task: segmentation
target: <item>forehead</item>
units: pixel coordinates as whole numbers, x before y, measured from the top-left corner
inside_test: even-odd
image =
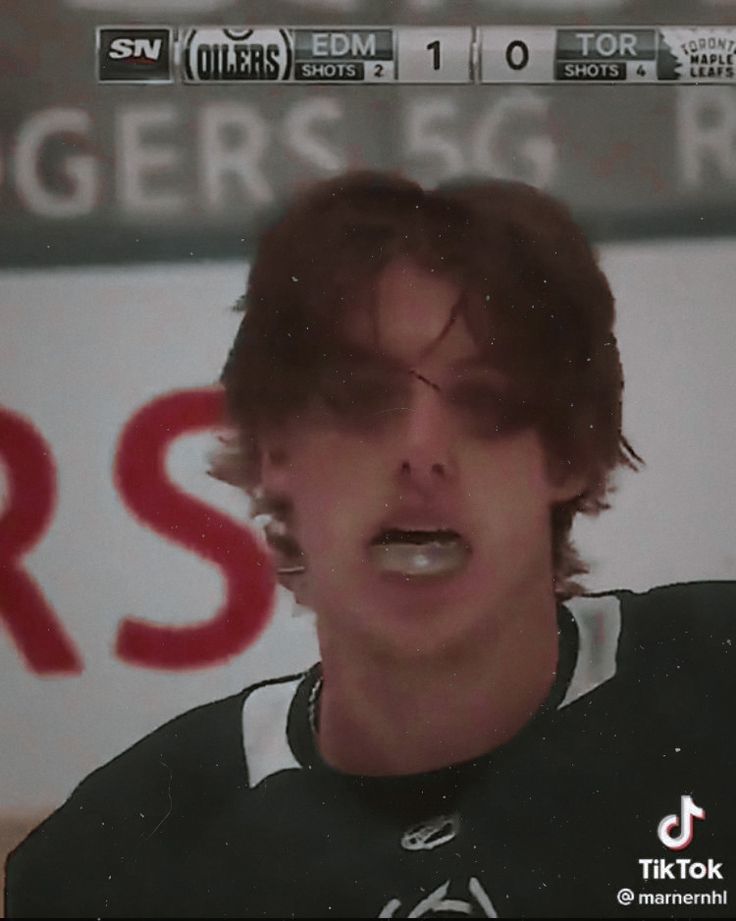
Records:
[[[347,341],[359,347],[360,351],[377,351],[383,356],[411,367],[428,360],[455,362],[473,359],[478,356],[478,350],[463,315],[457,310],[463,290],[450,278],[422,267],[410,259],[396,259],[377,276],[371,308],[351,310],[345,322],[344,333]]]

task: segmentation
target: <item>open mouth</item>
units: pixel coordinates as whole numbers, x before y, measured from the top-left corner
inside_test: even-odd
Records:
[[[389,528],[379,532],[369,544],[369,555],[373,564],[382,572],[399,574],[408,577],[425,577],[451,574],[457,572],[465,566],[471,554],[470,547],[458,532],[450,529],[429,530]]]

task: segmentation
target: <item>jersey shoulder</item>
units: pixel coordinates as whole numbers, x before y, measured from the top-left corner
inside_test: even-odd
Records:
[[[61,807],[43,822],[9,855],[6,868],[6,911],[8,917],[64,915],[65,905],[69,916],[97,915],[105,904],[111,868],[116,867],[123,873],[154,848],[168,848],[170,841],[196,835],[197,828],[226,807],[225,800],[248,791],[249,779],[243,743],[242,718],[244,703],[255,690],[293,678],[257,683],[232,696],[190,710],[163,725],[84,779]]]
[[[718,674],[733,674],[733,668],[736,663],[736,581],[715,581],[672,584],[655,588],[642,593],[624,592],[613,593],[621,600],[622,630],[619,654],[620,665],[625,666],[628,659],[636,660],[637,656],[645,655],[652,664],[667,668],[687,665],[691,668],[719,666]]]
[[[713,726],[729,718],[730,707],[736,693],[736,581],[714,581],[672,584],[655,588],[645,592],[618,591],[584,599],[594,613],[597,604],[606,613],[608,634],[615,636],[615,688],[626,689],[627,696],[644,713],[666,722],[690,727],[694,733],[712,733]]]

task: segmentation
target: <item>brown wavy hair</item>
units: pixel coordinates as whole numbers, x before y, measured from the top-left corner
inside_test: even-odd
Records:
[[[384,267],[398,257],[408,257],[424,268],[453,279],[464,292],[458,306],[475,339],[479,351],[509,376],[526,403],[552,463],[587,477],[583,494],[552,509],[554,589],[563,599],[582,590],[574,577],[587,571],[569,537],[576,513],[595,514],[608,507],[612,471],[621,464],[635,469],[641,460],[621,432],[622,369],[614,332],[614,299],[587,238],[564,205],[523,183],[491,180],[428,190],[399,175],[358,171],[317,184],[301,194],[262,236],[250,273],[247,291],[235,307],[245,312],[222,374],[228,412],[238,436],[232,449],[221,454],[214,474],[239,483],[256,496],[259,478],[258,434],[301,412],[313,397],[319,369],[330,359],[350,352],[340,319],[358,304],[370,306],[374,283]],[[253,507],[256,514],[269,507],[259,498]]]

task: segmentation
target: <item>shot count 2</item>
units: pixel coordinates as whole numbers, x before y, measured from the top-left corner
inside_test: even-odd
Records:
[[[99,27],[97,40],[98,78],[101,82],[167,82],[173,79],[172,57],[178,61],[176,75],[185,82],[197,84],[318,83],[368,84],[407,83],[465,84],[582,82],[587,83],[732,83],[736,81],[736,26],[598,27],[411,26],[333,27],[223,27],[197,26],[185,28]],[[135,49],[153,48],[156,43],[177,48],[175,56],[162,52],[158,61]]]
[[[181,64],[184,82],[196,83],[286,82],[291,83],[469,83],[473,81],[472,53],[475,33],[472,27],[414,28],[369,27],[348,29],[330,27],[296,28],[263,27],[251,28],[194,27],[182,31]]]

